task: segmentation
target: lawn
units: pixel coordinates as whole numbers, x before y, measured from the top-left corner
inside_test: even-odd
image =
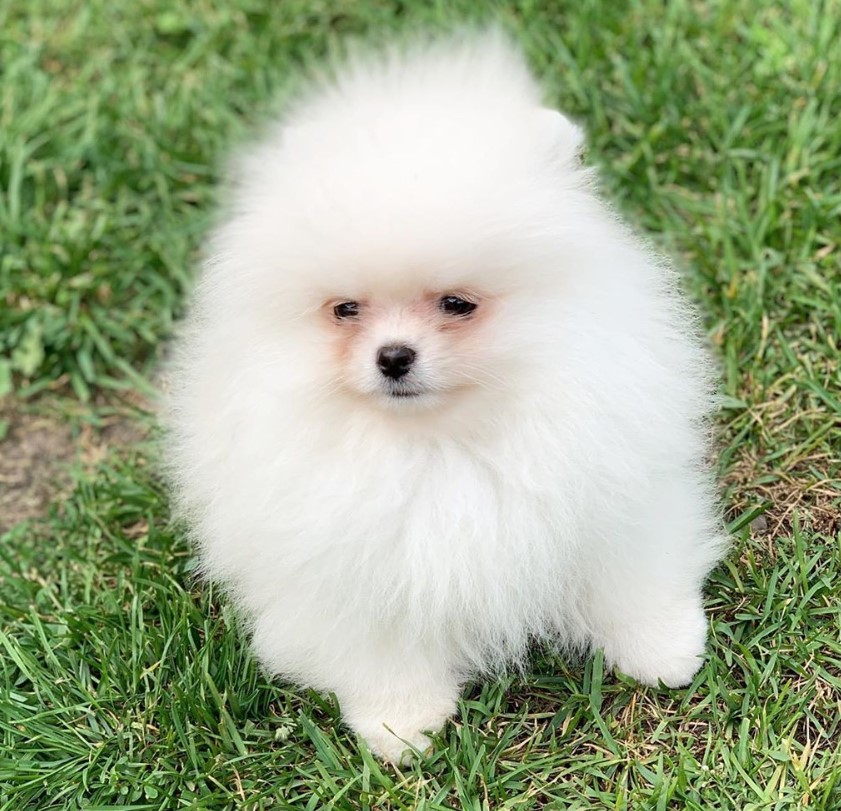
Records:
[[[504,3],[403,0],[0,0],[0,811],[63,809],[558,809],[792,809],[841,810],[841,125],[841,0],[673,0],[526,0]],[[154,417],[148,403],[165,345],[190,285],[199,244],[213,218],[217,173],[228,150],[272,112],[303,69],[349,37],[440,26],[479,16],[499,18],[524,44],[552,102],[586,124],[589,161],[601,167],[605,192],[679,262],[721,361],[723,406],[716,426],[722,500],[734,545],[707,585],[711,650],[704,668],[688,690],[645,689],[603,670],[600,658],[582,664],[537,654],[529,673],[465,690],[459,720],[446,728],[429,758],[397,771],[379,765],[340,724],[335,700],[266,680],[250,657],[228,607],[194,577],[184,533],[169,520],[166,492],[156,474]]]

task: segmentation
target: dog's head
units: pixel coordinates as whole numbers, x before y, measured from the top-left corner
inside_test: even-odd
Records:
[[[500,39],[496,76],[489,76],[488,41],[481,52],[444,50],[439,61],[423,54],[424,64],[434,73],[443,59],[458,60],[434,75],[425,76],[410,62],[382,65],[379,72],[366,63],[343,73],[340,81],[301,107],[268,143],[245,161],[237,215],[223,233],[224,247],[245,255],[247,283],[261,317],[295,367],[297,379],[324,395],[346,396],[392,412],[419,413],[477,393],[493,397],[511,390],[520,373],[551,351],[545,334],[558,319],[558,294],[564,269],[575,262],[564,241],[575,242],[578,222],[590,203],[585,173],[577,162],[582,133],[562,115],[542,108],[521,56]]]

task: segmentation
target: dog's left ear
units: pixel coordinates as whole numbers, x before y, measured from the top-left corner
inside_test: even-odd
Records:
[[[541,143],[563,161],[578,162],[584,147],[585,135],[583,129],[571,121],[559,112],[546,108],[540,108],[536,114],[536,123],[541,139]]]

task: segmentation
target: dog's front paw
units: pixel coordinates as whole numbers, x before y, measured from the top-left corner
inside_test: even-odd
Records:
[[[603,643],[605,662],[641,683],[656,686],[661,682],[672,688],[688,685],[702,665],[706,641],[706,622],[702,607],[699,603],[661,612],[643,622],[617,628]]]
[[[419,694],[412,696],[411,702],[398,701],[392,702],[351,700],[343,702],[340,697],[344,719],[353,730],[362,736],[373,753],[385,761],[396,764],[404,764],[411,760],[417,752],[423,753],[430,748],[431,742],[427,733],[436,734],[456,711],[456,695]]]
[[[359,729],[355,730],[360,734],[371,751],[377,756],[386,762],[400,765],[407,765],[418,754],[422,755],[430,750],[432,745],[430,737],[421,730],[405,730],[399,732],[389,725],[384,723],[378,726],[374,721],[366,731]],[[433,733],[439,730],[430,728],[428,732]],[[444,725],[441,721],[439,728]]]

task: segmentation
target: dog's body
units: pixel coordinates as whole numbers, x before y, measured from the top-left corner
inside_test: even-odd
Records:
[[[591,173],[579,164],[580,133],[564,117],[541,108],[540,95],[520,56],[499,37],[484,35],[357,63],[301,103],[241,166],[242,179],[230,217],[217,232],[172,376],[172,464],[180,502],[193,522],[206,573],[225,584],[252,624],[255,650],[268,668],[301,684],[337,693],[345,719],[380,754],[393,760],[452,715],[463,679],[522,658],[534,638],[578,650],[603,647],[608,662],[645,683],[687,684],[700,665],[706,636],[700,586],[723,549],[709,476],[704,470],[711,368],[671,272],[630,236],[594,195]]]

